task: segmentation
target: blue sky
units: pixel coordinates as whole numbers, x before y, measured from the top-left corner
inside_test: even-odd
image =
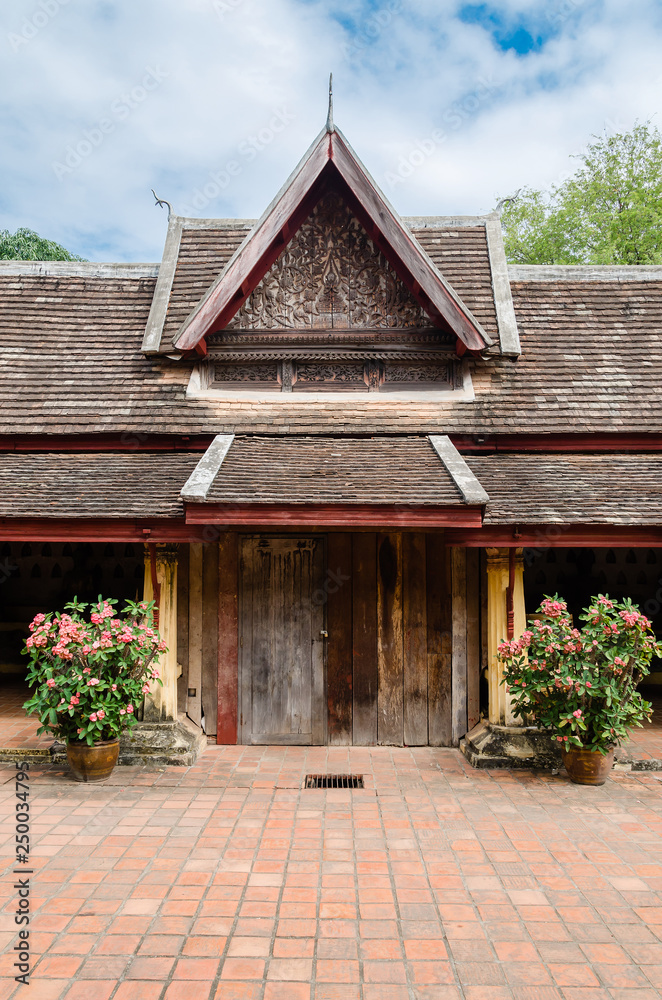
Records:
[[[441,0],[143,0],[13,0],[0,8],[0,229],[27,226],[92,260],[160,260],[167,214],[153,205],[152,187],[180,213],[208,217],[258,217],[325,121],[328,71],[334,70],[335,120],[402,215],[482,214],[522,184],[543,188],[562,181],[591,135],[626,129],[657,114],[662,98],[662,4],[657,0],[507,0],[501,3],[466,3]]]

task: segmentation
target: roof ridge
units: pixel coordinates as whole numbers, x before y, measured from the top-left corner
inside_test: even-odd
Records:
[[[0,260],[0,276],[71,277],[128,278],[158,277],[160,263],[144,263],[53,261]]]

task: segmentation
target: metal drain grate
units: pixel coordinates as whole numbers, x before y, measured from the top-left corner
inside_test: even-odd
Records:
[[[364,782],[363,775],[341,774],[310,774],[305,777],[304,788],[309,789],[332,788],[364,788]]]

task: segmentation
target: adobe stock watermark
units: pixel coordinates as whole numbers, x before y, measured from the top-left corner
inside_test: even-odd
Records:
[[[219,19],[222,20],[229,14],[233,12],[244,3],[244,0],[212,0],[212,6]]]
[[[24,18],[17,32],[9,32],[7,36],[10,46],[15,53],[28,44],[57,16],[63,6],[69,4],[72,0],[40,0],[36,8],[31,15]]]
[[[251,162],[262,152],[295,120],[295,116],[284,107],[274,109],[269,121],[258,131],[240,142],[237,147],[236,155],[230,159],[218,170],[209,172],[207,181],[202,185],[194,189],[189,204],[182,206],[181,215],[190,216],[205,209],[210,203],[214,202],[231,183],[233,179],[239,176],[247,164]]]
[[[498,90],[498,86],[491,78],[479,77],[476,88],[454,103],[441,115],[441,121],[447,128],[434,128],[428,135],[417,141],[413,149],[406,155],[400,156],[396,170],[387,172],[385,176],[385,182],[392,189],[403,183],[435,153],[449,138],[449,131],[458,132]]]
[[[541,186],[540,191],[549,198],[551,198],[556,188],[561,186],[568,180],[576,174],[578,168],[566,168],[558,173],[557,177],[553,180],[549,180]],[[608,118],[603,122],[603,132],[606,138],[612,137],[627,130],[628,126],[624,123]],[[587,153],[591,142],[586,142],[581,148],[568,154],[568,159],[580,159]],[[592,136],[592,140],[596,138]]]
[[[555,26],[560,26],[571,17],[577,13],[584,5],[587,0],[563,0],[557,6],[551,9],[546,12],[546,18],[548,22]]]
[[[363,53],[370,45],[376,41],[386,28],[390,27],[396,17],[404,8],[404,0],[391,0],[383,6],[369,15],[359,26],[353,35],[350,43],[346,43],[342,48],[343,54],[350,60]]]
[[[141,81],[112,101],[108,110],[108,114],[102,117],[90,128],[83,131],[82,137],[75,143],[67,146],[61,159],[53,161],[52,168],[59,181],[75,172],[104,142],[107,136],[115,132],[119,124],[126,122],[134,111],[143,104],[154,91],[158,89],[170,73],[157,66],[147,67]]]
[[[0,564],[0,585],[5,583],[10,578],[12,574],[18,570],[18,564],[10,561],[10,557],[7,556]]]

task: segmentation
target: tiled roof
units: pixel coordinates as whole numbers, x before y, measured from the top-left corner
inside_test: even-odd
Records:
[[[485,225],[454,227],[421,227],[412,222],[410,231],[436,266],[487,332],[498,342],[498,332]]]
[[[498,340],[498,333],[485,226],[427,227],[413,223],[410,230],[436,266],[490,335]],[[163,334],[163,344],[170,344],[180,326],[211,285],[250,231],[249,223],[243,226],[231,225],[188,228],[184,219],[177,262]]]
[[[662,433],[662,281],[517,281],[512,287],[524,354],[516,361],[496,356],[472,362],[475,402],[412,400],[404,404],[379,393],[346,401],[313,401],[295,393],[290,400],[282,394],[267,403],[241,400],[218,401],[187,399],[186,390],[193,362],[176,362],[165,357],[145,358],[140,349],[155,282],[153,277],[121,278],[5,274],[0,268],[0,433],[172,433],[277,433],[450,434],[608,432]]]
[[[150,453],[88,453],[47,454],[0,452],[0,517],[180,517],[185,513],[179,492],[200,457],[200,452]]]
[[[662,455],[507,454],[488,456],[465,456],[465,460],[490,497],[484,520],[485,524],[515,523],[644,524],[659,524],[662,510]]]
[[[169,345],[180,326],[218,276],[251,229],[247,223],[245,226],[211,226],[207,228],[182,228],[178,258],[163,333],[163,343]]]
[[[314,437],[246,437],[234,440],[206,497],[206,503],[302,503],[315,502],[336,503],[463,504],[462,495],[427,438],[415,437],[370,438]]]

